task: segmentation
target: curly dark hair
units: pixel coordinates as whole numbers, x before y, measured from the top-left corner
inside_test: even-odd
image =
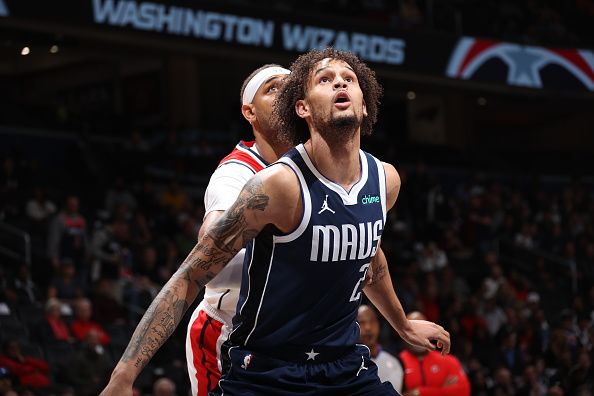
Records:
[[[362,120],[361,135],[370,135],[374,124],[377,120],[378,108],[383,91],[382,87],[377,81],[374,72],[354,54],[350,52],[337,50],[331,47],[323,50],[315,49],[299,56],[290,66],[291,74],[285,78],[274,103],[272,115],[272,122],[279,134],[285,141],[293,144],[303,142],[309,138],[309,131],[306,121],[297,115],[295,109],[296,102],[305,98],[309,79],[315,65],[324,59],[329,58],[344,61],[352,67],[357,77],[365,102],[368,115]]]

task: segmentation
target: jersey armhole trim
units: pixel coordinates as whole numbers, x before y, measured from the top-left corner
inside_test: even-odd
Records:
[[[303,209],[300,223],[294,230],[286,234],[274,236],[274,243],[287,243],[293,241],[302,235],[310,221],[312,208],[311,207],[311,200],[308,187],[304,177],[298,166],[297,166],[293,160],[287,157],[283,157],[273,164],[281,164],[289,167],[296,175],[300,186],[301,196],[303,204]]]
[[[381,197],[381,202],[384,224],[386,223],[387,213],[387,189],[386,184],[387,186],[386,175],[385,170],[381,161],[374,157],[373,157],[376,163],[378,170],[378,179]]]
[[[238,160],[232,159],[226,161],[221,163],[218,167],[219,168],[226,165],[233,164],[241,165],[245,167],[250,170],[253,174],[257,174],[256,170],[246,163]]]

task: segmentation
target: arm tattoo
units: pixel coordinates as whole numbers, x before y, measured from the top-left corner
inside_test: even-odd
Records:
[[[161,291],[150,306],[137,327],[128,346],[122,356],[121,361],[125,362],[134,360],[135,367],[142,369],[159,348],[169,337],[175,329],[186,311],[188,307],[188,303],[185,299],[185,293],[182,291],[183,285],[178,285],[179,281],[175,278],[173,282],[169,282]]]
[[[373,286],[375,285],[385,277],[387,269],[386,263],[382,261],[378,260],[373,261],[376,265],[373,266],[372,276],[368,284],[368,286]]]
[[[265,211],[269,202],[269,196],[264,193],[261,180],[255,175],[246,185],[233,205],[207,231],[204,236],[189,254],[180,267],[159,293],[142,318],[121,358],[121,362],[133,362],[134,367],[140,372],[177,327],[186,311],[197,295],[199,290],[215,277],[218,273],[243,246],[257,235],[259,230],[248,227],[246,215],[249,211]]]

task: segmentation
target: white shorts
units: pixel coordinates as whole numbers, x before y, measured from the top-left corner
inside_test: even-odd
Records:
[[[227,340],[231,327],[226,324],[217,313],[217,310],[203,300],[193,313],[188,325],[186,341],[186,355],[188,370],[191,386],[192,396],[207,396],[209,391],[213,390],[216,387],[221,375],[221,364],[220,353],[222,343]]]

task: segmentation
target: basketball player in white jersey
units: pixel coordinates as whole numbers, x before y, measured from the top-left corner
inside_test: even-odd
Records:
[[[269,64],[256,69],[244,82],[240,94],[242,114],[251,125],[255,140],[248,142],[241,141],[228,156],[222,159],[218,167],[212,175],[204,196],[205,215],[199,236],[231,206],[248,180],[255,174],[277,159],[292,146],[278,139],[269,122],[273,102],[282,79],[290,71],[277,65]],[[220,346],[227,338],[231,329],[239,294],[244,254],[242,249],[217,276],[206,285],[204,298],[193,313],[189,323],[186,341],[186,355],[191,386],[193,396],[206,396],[216,385],[221,374],[220,361]]]

